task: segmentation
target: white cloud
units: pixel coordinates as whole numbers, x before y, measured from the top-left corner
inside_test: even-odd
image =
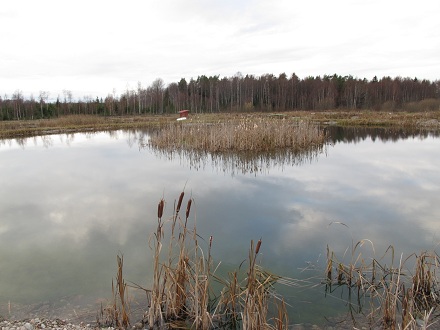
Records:
[[[440,9],[440,2],[433,0],[416,3],[408,1],[354,1],[342,0],[330,2],[321,0],[303,2],[246,0],[242,1],[205,1],[201,0],[181,1],[148,1],[132,0],[122,3],[118,1],[53,1],[8,0],[3,2],[0,11],[0,28],[2,32],[2,46],[0,50],[0,95],[9,94],[20,88],[26,96],[47,89],[53,98],[64,89],[71,89],[75,98],[87,95],[105,96],[115,88],[119,94],[128,87],[134,88],[139,80],[145,86],[160,76],[167,83],[204,74],[209,75],[231,76],[240,70],[243,74],[296,73],[300,77],[338,73],[344,75],[349,74],[370,79],[374,76],[412,76],[436,80],[440,71],[438,34],[440,24],[436,16]]]

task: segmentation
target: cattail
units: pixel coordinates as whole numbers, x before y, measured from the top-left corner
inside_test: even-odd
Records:
[[[376,271],[375,270],[376,266],[375,265],[375,261],[373,258],[372,271],[372,276],[371,283],[374,284],[375,280]]]
[[[192,201],[192,199],[189,199],[187,204],[186,213],[186,219],[188,219],[191,207]]]
[[[255,254],[258,254],[261,246],[262,240],[261,239],[261,237],[257,243]]]
[[[176,214],[179,213],[181,206],[184,195],[184,192],[180,192],[182,193],[180,194],[176,210]]]
[[[162,218],[164,206],[164,201],[165,200],[161,199],[158,205],[158,217],[159,219]]]
[[[211,248],[212,247],[212,243],[213,237],[211,234],[209,241],[209,247]]]
[[[330,257],[329,259],[328,257],[326,270],[327,274],[327,279],[330,284],[332,280],[332,275],[333,261]]]
[[[342,263],[339,263],[338,268],[337,282],[340,286],[342,284],[343,278],[344,267]],[[329,280],[331,281],[331,273],[330,276]]]

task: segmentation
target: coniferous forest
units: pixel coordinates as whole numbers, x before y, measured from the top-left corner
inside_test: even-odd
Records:
[[[21,91],[17,90],[11,95],[0,96],[0,120],[41,119],[76,114],[116,116],[175,113],[186,108],[192,113],[227,112],[309,110],[314,111],[328,110],[421,111],[440,110],[440,80],[432,81],[414,78],[390,77],[374,78],[370,80],[338,75],[311,76],[301,79],[295,74],[288,76],[284,73],[277,76],[270,74],[259,76],[237,74],[231,77],[203,76],[188,81],[183,78],[166,86],[162,79],[158,78],[150,86],[145,87],[139,82],[136,89],[128,89],[118,96],[115,90],[104,98],[74,95],[70,90],[64,90],[61,95],[52,95],[47,91],[39,91],[37,96],[24,97]]]

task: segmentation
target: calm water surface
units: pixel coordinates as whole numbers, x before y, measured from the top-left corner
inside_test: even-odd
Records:
[[[295,278],[323,275],[327,245],[341,257],[346,249],[361,239],[368,239],[373,243],[376,255],[382,255],[390,244],[399,256],[438,248],[440,229],[438,225],[440,213],[440,139],[431,135],[405,137],[368,134],[335,130],[333,142],[317,155],[284,163],[279,159],[263,169],[253,173],[243,173],[238,166],[211,162],[209,158],[198,164],[178,154],[171,156],[158,153],[142,146],[149,137],[141,131],[87,134],[57,135],[19,140],[1,140],[0,148],[0,315],[11,313],[11,317],[26,305],[41,307],[42,301],[53,317],[69,312],[83,303],[93,310],[100,301],[111,298],[111,283],[116,274],[116,254],[123,253],[125,278],[146,287],[151,283],[152,254],[147,241],[156,226],[157,204],[162,197],[167,201],[165,214],[171,215],[174,201],[185,188],[186,197],[194,197],[192,221],[196,221],[199,234],[206,238],[213,236],[213,256],[227,270],[237,267],[247,256],[250,241],[262,238],[261,264],[278,274]],[[325,296],[321,286],[313,289],[287,290],[285,294],[290,305],[290,320],[297,322],[318,322],[317,314],[330,317],[337,309],[338,297]],[[365,257],[373,253],[371,243],[364,247]]]

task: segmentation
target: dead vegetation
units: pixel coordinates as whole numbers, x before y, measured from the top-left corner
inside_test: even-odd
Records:
[[[217,153],[230,151],[265,152],[273,150],[288,148],[294,152],[302,151],[313,147],[322,146],[325,141],[325,136],[324,131],[317,126],[305,121],[298,121],[277,116],[264,118],[258,117],[249,117],[238,120],[230,120],[213,124],[175,123],[169,125],[151,136],[149,143],[153,148],[173,151],[181,149],[188,150],[200,150],[212,153]]]
[[[149,148],[159,156],[169,159],[178,158],[188,163],[191,168],[200,168],[210,163],[218,169],[234,174],[239,172],[243,174],[265,172],[275,165],[281,166],[286,165],[297,165],[314,159],[325,150],[326,133],[320,127],[305,121],[299,121],[276,116],[272,118],[249,117],[244,119],[221,122],[214,124],[188,122],[182,123],[172,123],[151,134],[149,141],[143,145]]]
[[[212,256],[213,236],[206,240],[198,235],[195,217],[190,217],[194,202],[192,198],[188,199],[184,209],[184,191],[174,203],[172,215],[165,218],[166,201],[162,199],[158,202],[156,231],[149,237],[149,245],[153,255],[153,275],[152,286],[146,289],[134,284],[128,284],[123,277],[123,256],[117,256],[118,267],[116,285],[112,285],[113,298],[107,307],[102,308],[97,319],[98,326],[113,326],[119,328],[127,328],[132,325],[130,318],[130,300],[128,296],[128,287],[144,293],[146,304],[142,306],[143,316],[137,326],[150,329],[288,329],[291,324],[284,299],[274,290],[275,284],[298,287],[304,290],[321,287],[327,295],[337,295],[345,301],[348,308],[347,318],[344,323],[350,322],[354,328],[363,327],[386,329],[426,329],[438,324],[440,296],[438,275],[440,263],[440,257],[434,252],[427,251],[396,260],[393,246],[389,247],[381,257],[376,258],[373,241],[365,239],[353,244],[340,258],[327,247],[327,262],[320,285],[318,279],[296,280],[272,274],[259,264],[258,258],[263,245],[262,239],[250,242],[248,258],[244,260],[237,270],[230,271],[226,276],[217,274],[221,263],[215,263]]]
[[[420,255],[413,254],[406,258],[400,257],[397,264],[394,255],[394,249],[391,245],[380,259],[373,257],[365,258],[361,250],[362,245],[369,244],[375,250],[370,240],[363,240],[356,243],[351,251],[351,257],[349,263],[344,263],[338,260],[334,253],[327,249],[326,288],[326,293],[331,294],[345,290],[345,295],[349,308],[348,316],[356,328],[362,315],[366,318],[370,328],[391,329],[426,329],[438,324],[440,297],[438,272],[440,263],[440,257],[434,252],[423,251]],[[386,264],[385,260],[391,264]]]
[[[190,114],[188,122],[195,123],[217,124],[220,122],[245,120],[247,118],[265,118],[277,117],[298,121],[302,120],[325,125],[368,127],[420,128],[438,129],[440,120],[440,110],[436,109],[416,108],[421,111],[415,111],[413,106],[403,111],[397,111],[393,109],[384,111],[371,111],[367,110],[357,111],[336,110],[318,111],[288,111],[275,113],[267,112],[239,113],[220,113]],[[62,116],[50,119],[26,120],[0,121],[0,138],[28,137],[38,135],[69,133],[89,131],[98,131],[124,129],[151,128],[158,128],[176,121],[177,114],[165,114],[161,115],[119,116],[75,115]]]
[[[284,301],[274,294],[273,284],[280,278],[262,269],[257,260],[262,244],[261,238],[256,245],[251,241],[248,259],[242,263],[248,266],[246,270],[241,268],[231,273],[225,279],[217,275],[216,271],[219,265],[215,265],[211,253],[213,241],[212,235],[207,242],[198,235],[195,223],[191,226],[189,220],[193,203],[192,197],[187,201],[185,213],[180,216],[184,195],[183,191],[174,205],[173,214],[169,219],[164,218],[165,202],[162,198],[158,203],[156,232],[150,237],[149,244],[154,257],[153,268],[153,285],[148,290],[132,285],[146,293],[148,303],[140,326],[153,329],[288,329],[288,318]],[[127,285],[122,276],[123,258],[118,256],[118,268],[116,290],[113,286],[113,299],[110,305],[102,309],[98,317],[98,326],[115,326],[119,328],[126,328],[130,325],[127,292]],[[271,303],[277,311],[275,315],[268,313]],[[213,282],[221,285],[222,289],[213,291]]]
[[[166,117],[155,116],[111,117],[106,117],[94,115],[71,115],[48,119],[28,120],[0,121],[0,138],[13,138],[28,137],[44,135],[84,132],[110,131],[122,129],[138,129],[152,127],[158,127],[164,122],[170,120]]]

